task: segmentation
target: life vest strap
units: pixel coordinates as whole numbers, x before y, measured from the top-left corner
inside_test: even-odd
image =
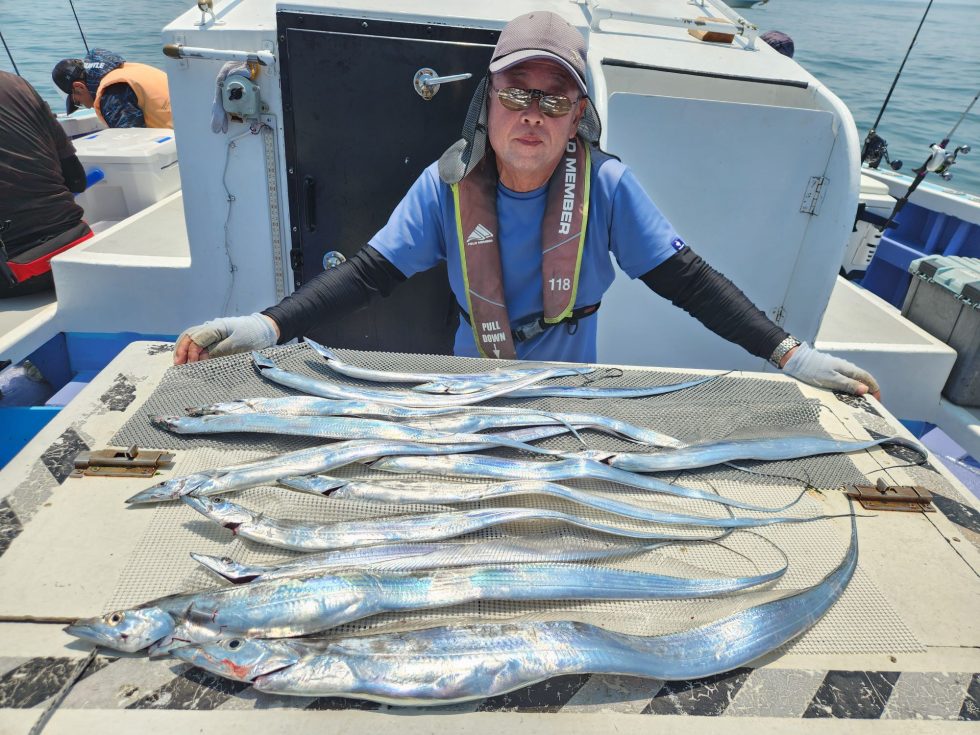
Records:
[[[515,342],[523,342],[533,338],[551,328],[564,324],[568,325],[569,333],[573,334],[577,331],[578,321],[597,312],[602,302],[598,302],[594,304],[573,309],[570,316],[558,322],[546,323],[541,312],[522,320],[516,325],[511,325],[511,332]],[[467,324],[471,324],[470,316],[465,310],[460,309],[461,316]]]

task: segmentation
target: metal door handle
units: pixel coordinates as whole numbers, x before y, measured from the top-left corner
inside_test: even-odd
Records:
[[[435,70],[426,67],[417,71],[413,79],[414,86],[418,94],[426,100],[431,100],[438,91],[441,84],[466,80],[472,77],[472,73],[463,73],[443,76],[439,76]]]
[[[316,220],[316,180],[311,176],[305,176],[304,181],[305,209],[306,229],[310,232],[315,231],[317,227]]]

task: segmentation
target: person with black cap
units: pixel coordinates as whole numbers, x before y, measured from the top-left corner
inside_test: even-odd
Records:
[[[70,58],[60,60],[52,71],[53,82],[67,95],[66,108],[69,113],[80,107],[94,108],[98,117],[110,128],[148,127],[153,128],[173,128],[167,77],[164,72],[151,66],[127,61],[117,54],[97,48],[88,53],[84,59]]]
[[[72,144],[47,105],[27,80],[0,70],[0,298],[24,295],[50,289],[53,285],[49,260],[56,254],[90,237],[91,231],[83,220],[83,209],[75,203],[73,194],[86,189],[86,175]]]
[[[774,324],[734,285],[695,254],[656,207],[627,166],[598,148],[601,126],[586,83],[586,42],[580,32],[555,13],[534,11],[509,22],[500,35],[487,73],[475,92],[460,139],[422,173],[381,230],[351,260],[323,272],[274,307],[248,316],[215,319],[187,330],[177,340],[175,364],[272,346],[298,337],[328,314],[338,318],[367,302],[375,293],[385,296],[405,278],[445,261],[461,314],[454,350],[456,355],[582,362],[596,361],[597,309],[614,276],[610,253],[626,273],[685,310],[721,336],[768,360],[804,382],[846,392],[879,394],[875,378],[850,363],[812,349]]]

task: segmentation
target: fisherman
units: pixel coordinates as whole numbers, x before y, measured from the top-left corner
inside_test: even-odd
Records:
[[[487,75],[475,93],[462,138],[423,172],[382,228],[354,257],[337,267],[326,270],[277,305],[249,316],[218,318],[186,330],[177,341],[174,362],[178,364],[272,346],[298,337],[328,314],[334,319],[365,304],[375,292],[385,296],[404,279],[447,260],[450,284],[462,312],[454,349],[456,355],[587,362],[596,361],[596,313],[602,295],[614,280],[610,251],[624,271],[699,319],[706,327],[807,383],[844,392],[880,394],[874,377],[850,363],[820,352],[791,336],[763,315],[738,288],[694,253],[650,200],[629,168],[597,147],[601,127],[586,84],[586,42],[580,33],[560,16],[547,12],[532,12],[509,22],[500,34]]]
[[[163,71],[147,65],[126,61],[119,55],[104,49],[95,48],[83,59],[69,58],[58,61],[52,72],[53,82],[68,96],[66,101],[68,113],[79,107],[94,108],[99,118],[110,128],[148,127],[153,128],[173,128],[167,77]]]
[[[90,237],[92,233],[83,220],[83,209],[75,203],[73,195],[86,189],[86,175],[72,145],[47,104],[26,80],[0,70],[0,298],[24,295],[50,289],[53,284],[49,261],[52,256]]]

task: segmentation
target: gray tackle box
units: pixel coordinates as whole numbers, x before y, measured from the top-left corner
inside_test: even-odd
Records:
[[[908,269],[913,277],[902,308],[902,315],[956,350],[957,357],[942,395],[959,406],[980,407],[980,259],[955,256],[932,255],[912,261]]]

